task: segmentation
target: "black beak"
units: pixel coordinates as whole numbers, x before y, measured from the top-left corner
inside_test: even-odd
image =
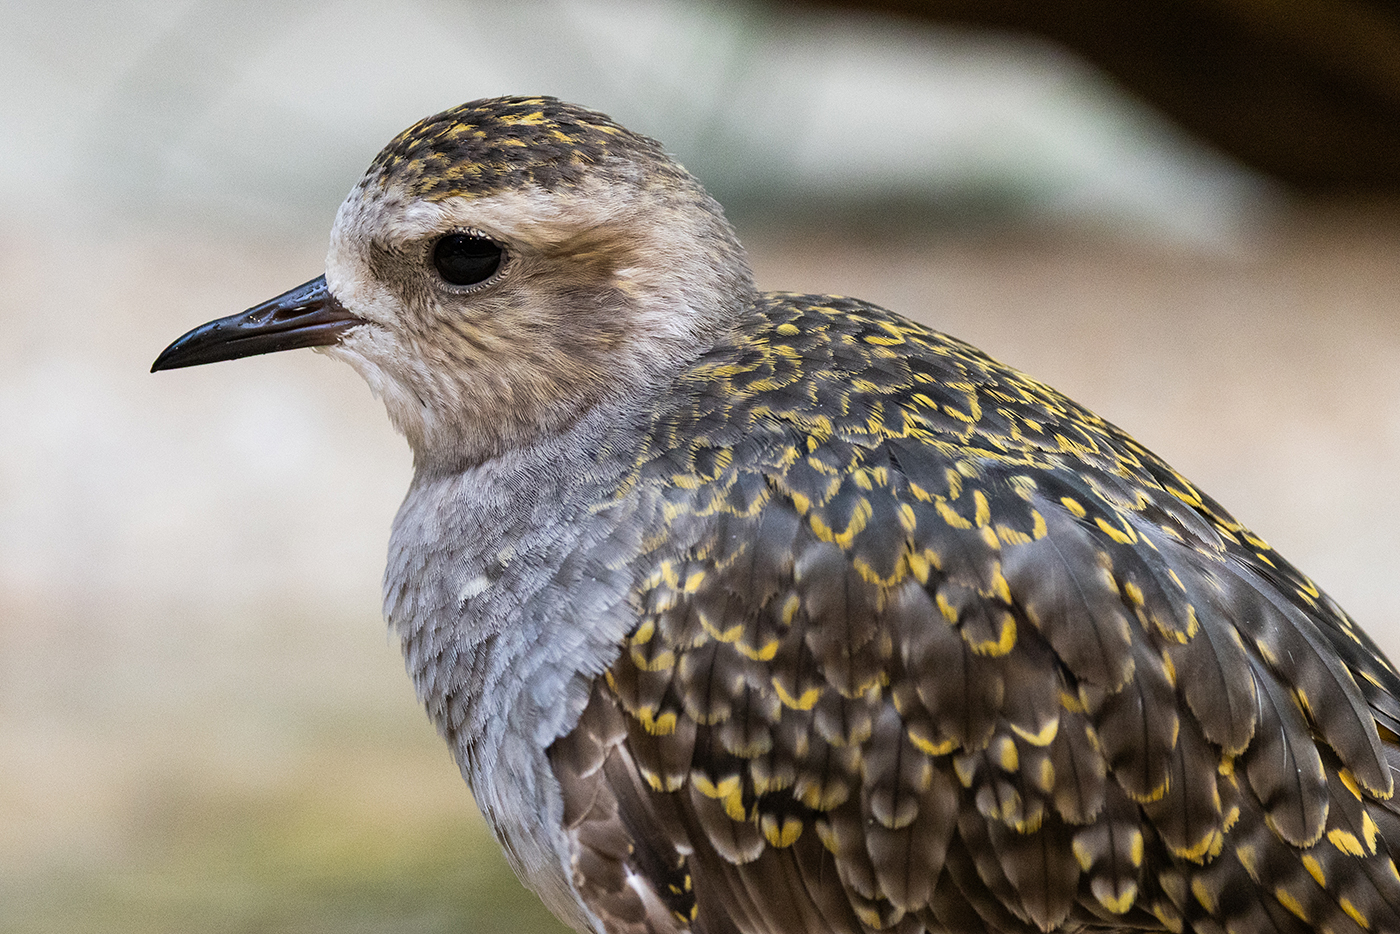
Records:
[[[210,322],[188,332],[165,349],[152,364],[151,372],[197,365],[290,349],[336,344],[346,331],[364,322],[347,311],[330,293],[322,275],[277,297],[238,314]]]

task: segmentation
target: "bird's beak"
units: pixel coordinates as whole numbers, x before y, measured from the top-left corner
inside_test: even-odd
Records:
[[[153,363],[151,372],[203,364],[290,349],[336,344],[346,331],[364,322],[345,309],[329,291],[324,276],[320,276],[275,298],[235,315],[213,321],[191,330],[168,346]]]

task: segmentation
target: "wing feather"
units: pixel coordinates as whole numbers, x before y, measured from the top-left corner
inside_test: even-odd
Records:
[[[697,362],[694,393],[658,415],[618,513],[644,522],[630,563],[636,624],[575,727],[551,747],[578,893],[610,931],[715,934],[920,934],[924,931],[1012,934],[1101,929],[1243,934],[1400,930],[1400,879],[1391,848],[1400,838],[1400,814],[1389,799],[1400,764],[1400,680],[1371,642],[1314,586],[1185,480],[1115,429],[1044,387],[960,344],[856,302],[779,297],[765,307],[772,330],[731,354]],[[584,554],[570,559],[570,580],[587,581],[592,568]],[[607,575],[624,567],[610,551]]]

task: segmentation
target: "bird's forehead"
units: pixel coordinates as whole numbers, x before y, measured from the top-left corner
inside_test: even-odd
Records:
[[[457,197],[479,197],[527,188],[554,191],[562,187],[574,187],[601,174],[632,176],[643,166],[660,167],[668,162],[657,143],[624,129],[602,114],[546,97],[488,99],[468,103],[425,119],[404,131],[380,152],[364,176],[366,194],[396,192],[409,199],[435,201]]]

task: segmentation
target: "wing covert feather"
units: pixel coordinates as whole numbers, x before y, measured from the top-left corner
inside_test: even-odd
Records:
[[[1400,930],[1400,878],[1390,852],[1400,821],[1388,800],[1400,759],[1389,724],[1400,724],[1400,685],[1388,663],[1320,591],[1192,485],[1120,432],[1041,385],[952,340],[857,302],[773,295],[761,309],[765,331],[697,363],[690,378],[704,391],[659,414],[620,501],[654,521],[635,560],[637,626],[595,691],[582,721],[552,748],[584,902],[625,929],[763,934],[1121,929],[1277,934]]]

